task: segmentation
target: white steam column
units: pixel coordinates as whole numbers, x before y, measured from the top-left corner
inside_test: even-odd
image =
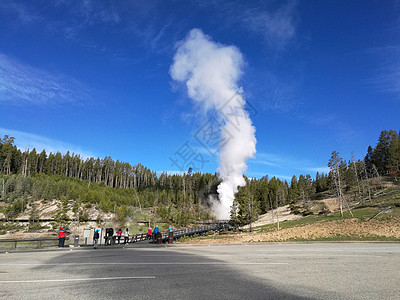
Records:
[[[218,173],[223,182],[218,187],[219,200],[212,198],[213,209],[218,219],[230,219],[230,209],[239,186],[246,185],[243,175],[247,168],[247,159],[253,157],[256,152],[256,146],[255,129],[245,109],[245,99],[237,93],[238,89],[237,83],[242,73],[243,58],[241,52],[234,46],[227,46],[214,42],[199,29],[192,29],[184,40],[179,44],[170,69],[170,75],[174,80],[186,83],[187,90],[189,97],[202,106],[205,113],[210,110],[217,111],[221,120],[220,140],[221,146],[219,153],[219,164]]]

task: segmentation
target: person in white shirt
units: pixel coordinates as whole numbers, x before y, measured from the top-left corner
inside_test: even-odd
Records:
[[[126,228],[124,236],[124,243],[127,244],[128,244],[129,240],[129,232],[128,228]]]

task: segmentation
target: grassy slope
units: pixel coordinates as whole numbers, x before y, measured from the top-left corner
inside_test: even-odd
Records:
[[[300,228],[304,229],[304,231],[309,230],[310,226],[314,228],[332,224],[336,226],[350,226],[362,224],[369,225],[364,227],[370,227],[389,226],[393,224],[399,225],[400,221],[400,187],[395,186],[385,190],[385,192],[364,205],[357,205],[352,208],[353,217],[348,210],[345,210],[342,218],[339,212],[335,212],[328,215],[310,215],[297,220],[284,221],[279,223],[280,231],[277,231],[277,224],[271,224],[255,227],[254,232],[250,235],[255,235],[254,240],[257,240],[257,234],[263,235],[274,234]],[[335,235],[327,237],[322,237],[314,236],[311,238],[287,238],[286,241],[399,241],[398,237],[378,235],[372,233],[360,234],[336,233]],[[219,235],[197,238],[205,241],[212,239],[220,241],[226,239],[231,239],[227,242],[232,242],[232,238],[238,240],[238,236],[244,237],[242,233]],[[391,207],[387,211],[376,216],[380,212],[386,207]]]

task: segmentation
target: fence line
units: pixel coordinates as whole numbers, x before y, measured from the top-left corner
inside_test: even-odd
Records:
[[[0,239],[0,243],[11,243],[12,245],[11,249],[16,249],[17,247],[17,243],[32,242],[37,242],[37,248],[38,248],[42,247],[43,243],[43,242],[50,241],[58,241],[58,238],[56,237],[49,237],[45,238],[33,238],[15,239]]]
[[[173,240],[175,241],[183,237],[191,237],[195,235],[203,235],[210,231],[219,231],[233,228],[227,221],[213,222],[205,222],[201,225],[174,230],[172,236]],[[0,243],[11,243],[11,249],[17,249],[17,243],[32,242],[37,242],[37,249],[43,246],[44,242],[49,241],[57,241],[59,237],[44,237],[42,238],[35,238],[13,239],[0,239]],[[139,234],[130,235],[129,238],[128,243],[134,243],[149,240],[147,233],[141,233]],[[164,243],[168,241],[169,235],[169,231],[161,232],[161,241]],[[110,244],[115,244],[117,237],[115,235],[111,237]],[[73,244],[73,235],[65,238],[70,241],[70,244]],[[152,241],[156,243],[156,238],[153,233],[152,237]],[[104,236],[101,236],[99,241],[104,240]],[[121,236],[121,240],[124,241],[124,236]],[[88,243],[86,239],[85,244]],[[106,244],[105,240],[103,244]]]

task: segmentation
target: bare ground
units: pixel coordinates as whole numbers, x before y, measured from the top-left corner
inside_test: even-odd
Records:
[[[217,236],[212,236],[208,238],[203,238],[193,239],[185,242],[191,244],[203,244],[226,243],[239,243],[262,242],[275,242],[292,241],[297,239],[302,240],[310,240],[326,238],[349,237],[355,237],[359,238],[368,237],[387,237],[400,239],[400,218],[394,218],[390,221],[378,220],[374,219],[366,222],[362,222],[355,218],[336,221],[326,222],[319,222],[312,224],[299,227],[288,228],[267,232],[263,232],[241,233]]]
[[[279,207],[276,209],[272,210],[265,214],[261,215],[257,221],[253,222],[253,227],[276,223],[279,219],[279,222],[290,220],[294,220],[299,219],[302,217],[299,215],[291,214],[291,211],[288,204],[287,206]],[[247,229],[248,229],[250,225],[247,225],[242,228]]]
[[[49,237],[57,236],[58,232],[58,229],[53,229],[50,222],[40,222],[43,228],[38,230],[30,231],[20,228],[22,229],[11,230],[0,236],[2,238],[26,238]],[[38,215],[40,219],[52,219],[56,212],[59,200],[55,200],[45,202],[39,201],[35,202]],[[68,231],[71,236],[76,235],[82,235],[83,230],[87,228],[98,228],[97,222],[93,221],[89,221],[87,222],[71,222]],[[106,221],[103,227],[115,227],[113,221],[115,218],[114,214],[110,213],[102,213],[100,218]],[[32,207],[28,205],[27,209],[24,213],[20,214],[16,220],[28,220],[30,216],[30,212]],[[98,210],[91,208],[87,209],[90,219],[95,220],[98,215]],[[70,209],[67,214],[70,219],[73,219],[74,215]],[[5,216],[3,214],[0,218]]]

